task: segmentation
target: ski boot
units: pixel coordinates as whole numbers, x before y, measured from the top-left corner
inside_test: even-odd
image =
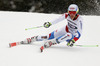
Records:
[[[56,41],[58,40],[53,39],[53,40],[46,41],[44,44],[44,46],[40,46],[42,47],[40,49],[42,53],[44,48],[48,48],[52,46],[53,45],[60,43]]]

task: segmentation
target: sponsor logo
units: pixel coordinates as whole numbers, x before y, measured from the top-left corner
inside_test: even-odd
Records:
[[[68,22],[68,26],[73,29],[77,29],[77,27],[69,23]]]
[[[71,35],[68,35],[64,37],[60,40],[62,40],[70,36]]]
[[[78,25],[72,21],[67,19],[69,23],[70,22],[73,23],[74,25]]]
[[[73,10],[76,8],[72,7],[69,9]]]

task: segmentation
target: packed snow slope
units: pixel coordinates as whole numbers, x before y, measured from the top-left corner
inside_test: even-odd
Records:
[[[31,37],[35,35],[44,35],[49,33],[67,24],[67,21],[65,20],[61,22],[58,24],[54,25],[49,28],[41,28],[30,30],[25,31],[25,28],[36,27],[36,26],[40,26],[44,24],[44,22],[53,20],[54,19],[55,19],[62,15],[60,14],[49,14],[35,13],[31,13],[13,12],[0,12],[0,66],[100,66],[100,47],[75,47],[77,46],[72,47],[68,47],[66,46],[66,42],[60,43],[59,45],[55,45],[49,48],[45,49],[43,53],[40,53],[40,48],[43,44],[43,42],[37,42],[33,43],[30,45],[21,45],[10,48],[9,47],[9,43],[12,42],[20,41],[25,39],[26,38]],[[76,44],[81,45],[96,45],[96,44],[100,45],[100,16],[82,16],[83,20],[84,20],[83,25],[83,32],[81,37],[76,43]]]

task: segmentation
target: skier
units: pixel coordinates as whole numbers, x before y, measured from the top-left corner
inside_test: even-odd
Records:
[[[44,46],[43,46],[39,49],[43,50],[43,48],[47,48],[53,45],[58,44],[64,41],[67,41],[67,46],[72,47],[76,41],[80,38],[82,30],[82,21],[83,23],[81,16],[78,14],[79,10],[78,6],[75,4],[71,4],[68,8],[68,13],[63,14],[62,16],[54,20],[49,22],[45,22],[44,25],[45,28],[48,28],[52,25],[56,24],[61,21],[65,19],[67,20],[68,24],[65,26],[64,26],[61,28],[57,30],[56,30],[49,34],[44,36],[36,36],[29,38],[25,39],[25,40],[20,42],[10,43],[10,47],[15,46],[18,44],[30,44],[32,42],[39,41],[43,41],[44,39],[49,40],[44,42]]]

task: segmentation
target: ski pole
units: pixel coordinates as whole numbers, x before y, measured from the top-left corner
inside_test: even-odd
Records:
[[[24,30],[30,30],[43,27],[45,26],[36,26],[38,27],[27,28]]]
[[[75,45],[73,46],[85,47],[99,47],[99,45]]]

